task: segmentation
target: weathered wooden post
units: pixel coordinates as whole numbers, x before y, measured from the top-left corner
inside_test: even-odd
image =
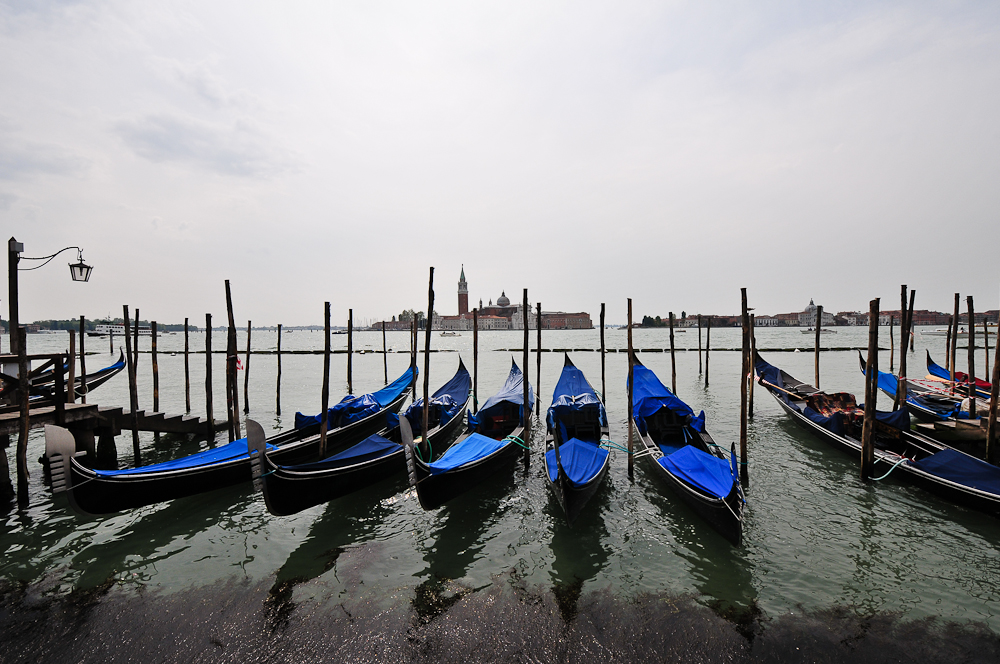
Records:
[[[605,303],[601,303],[600,320],[600,341],[601,363],[601,382],[602,386],[601,397],[607,408],[606,377],[606,365],[605,328]]]
[[[862,481],[868,481],[873,474],[874,460],[874,443],[872,437],[872,431],[875,417],[877,393],[878,355],[878,331],[880,298],[876,298],[870,301],[868,358],[866,363],[865,378],[866,389],[865,394],[864,414],[862,431],[861,476]]]
[[[137,376],[139,348],[139,309],[135,308],[135,313],[133,331],[133,364]]]
[[[81,403],[86,404],[87,392],[87,378],[85,354],[85,320],[84,316],[80,316],[80,347],[81,399]]]
[[[251,353],[252,320],[248,320],[247,331],[247,342],[244,366],[244,414],[250,414],[248,389],[250,365]]]
[[[190,374],[189,355],[190,351],[189,344],[189,318],[186,317],[184,321],[184,369],[185,391],[185,403],[186,413],[190,413],[191,409],[190,384]]]
[[[536,398],[535,409],[536,416],[540,417],[541,401],[540,397],[541,385],[541,376],[542,348],[541,344],[542,336],[542,317],[541,302],[537,303],[536,330],[537,328],[536,351],[537,355],[536,360],[536,383],[535,394]]]
[[[953,318],[949,315],[948,322],[948,326],[946,334],[946,358],[945,369],[950,373],[951,367],[951,344],[952,332]]]
[[[68,367],[68,383],[70,387],[67,391],[65,403],[75,403],[75,364],[76,360],[75,339],[75,334],[73,330],[69,330],[69,345],[67,361]]]
[[[698,313],[698,351],[699,371],[699,375],[703,372],[702,362],[702,315]]]
[[[997,428],[998,404],[1000,400],[1000,329],[998,329],[992,372],[990,405],[988,413],[988,420],[985,457],[985,461],[996,464]]]
[[[109,322],[109,353],[113,355],[114,349],[114,333],[113,328]]]
[[[331,315],[330,302],[324,302],[324,337],[323,370],[323,380],[321,394],[320,439],[319,459],[326,458],[326,448],[328,427],[329,389],[331,343]]]
[[[712,325],[712,319],[711,316],[707,318],[706,329],[705,361],[704,373],[705,377],[705,387],[709,387],[709,366],[710,344],[710,336]]]
[[[353,341],[353,309],[349,309],[349,314],[347,328],[347,372],[348,394],[353,394],[352,371]]]
[[[748,419],[752,420],[754,415],[754,389],[756,381],[754,380],[755,370],[756,349],[755,334],[755,314],[750,313],[750,355],[749,366],[748,389]]]
[[[429,427],[429,380],[430,346],[432,331],[434,304],[434,299],[433,280],[434,268],[430,266],[429,273],[428,300],[427,317],[425,327],[425,352],[423,393],[422,430],[423,445],[429,449],[427,444]],[[428,455],[428,461],[432,460]]]
[[[984,376],[990,375],[989,366],[989,334],[986,317],[984,317],[983,325],[984,347],[985,355],[984,372]]]
[[[523,404],[522,408],[523,418],[525,451],[524,455],[526,467],[530,462],[530,452],[528,448],[531,438],[529,410],[530,405],[529,394],[530,372],[528,365],[529,359],[529,335],[530,307],[528,297],[528,289],[524,288],[523,293],[522,311],[523,315]]]
[[[894,316],[890,316],[889,320],[890,356],[890,372],[894,372]]]
[[[671,310],[669,313],[669,339],[670,347],[672,391],[675,395],[677,394],[676,381],[676,371],[675,344],[674,325],[675,319],[674,314]]]
[[[910,351],[914,352],[914,344],[913,315],[915,299],[915,289],[911,289],[910,294],[909,306],[907,313],[907,329],[909,340]],[[903,347],[900,352],[905,352],[905,347]]]
[[[975,356],[975,327],[974,316],[973,295],[968,295],[967,300],[969,328],[968,341],[968,375],[969,415],[971,419],[977,418],[976,399]]]
[[[814,342],[814,360],[815,382],[815,388],[820,389],[820,361],[821,327],[823,305],[817,305],[816,310],[816,318]]]
[[[230,282],[227,278],[225,284],[229,330],[227,348],[227,382],[229,390],[228,404],[229,408],[231,442],[241,438],[241,428],[239,414],[238,378],[237,369],[238,353],[236,329],[231,296]]]
[[[473,308],[473,351],[474,355],[473,360],[474,365],[473,378],[473,413],[478,413],[478,308]]]
[[[413,370],[411,380],[411,404],[416,402],[417,396],[417,332],[418,324],[416,311],[411,320],[410,342],[411,344],[411,366]]]
[[[950,374],[951,388],[952,395],[955,393],[956,385],[957,355],[957,340],[959,328],[959,318],[960,296],[959,292],[954,294],[954,300],[953,329],[951,343],[951,349],[952,361]]]
[[[281,413],[281,401],[280,397],[281,387],[281,340],[282,324],[278,324],[277,329],[277,366],[276,389],[276,416],[280,417]]]
[[[138,404],[135,359],[130,344],[130,326],[128,305],[123,305],[124,323],[124,334],[126,346],[126,355],[129,384],[133,447],[134,463],[136,467],[141,465],[140,456],[138,428]]]
[[[29,383],[27,354],[26,349],[26,328],[19,325],[11,336],[11,342],[17,341],[16,345],[18,358],[19,396],[20,415],[19,422],[19,433],[16,451],[17,485],[18,503],[21,509],[27,507],[29,498],[28,485],[27,445],[30,428]],[[0,449],[0,454],[7,454]]]
[[[384,374],[384,384],[388,385],[387,359],[386,327],[385,321],[382,321],[383,354]]]
[[[747,445],[748,395],[748,384],[750,369],[750,338],[749,315],[746,288],[741,288],[742,314],[741,318],[742,328],[742,359],[741,382],[740,458],[740,482],[745,487],[749,486]]]
[[[153,383],[153,412],[159,412],[159,392],[158,369],[157,342],[157,321],[151,321],[151,356]]]
[[[893,410],[896,411],[901,407],[905,406],[906,351],[907,343],[907,286],[902,284],[901,292],[900,348],[901,354],[900,358],[898,383],[893,405]],[[890,328],[890,339],[892,335]]]
[[[212,369],[212,314],[206,313],[206,376],[205,382],[206,396],[206,413],[209,437],[213,442],[216,434],[213,406]]]
[[[632,332],[633,328],[632,299],[627,297],[627,303],[628,325],[627,330],[628,384],[627,397],[628,441],[628,472],[630,480],[634,478],[634,437],[632,412],[634,404],[633,396],[634,392],[634,358],[633,339]]]

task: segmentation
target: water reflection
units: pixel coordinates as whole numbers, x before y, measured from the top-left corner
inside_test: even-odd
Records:
[[[605,513],[612,488],[610,475],[570,527],[552,492],[546,512],[551,521],[552,538],[550,546],[553,557],[551,573],[552,590],[563,618],[568,623],[576,617],[578,603],[584,584],[594,578],[607,566],[611,552],[607,544],[609,536],[605,521]]]

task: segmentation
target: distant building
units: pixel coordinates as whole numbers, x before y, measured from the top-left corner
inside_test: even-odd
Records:
[[[817,312],[817,308],[812,298],[806,309],[798,315],[799,326],[813,327],[816,326]],[[835,324],[834,315],[824,310],[822,318],[821,326],[831,325]]]

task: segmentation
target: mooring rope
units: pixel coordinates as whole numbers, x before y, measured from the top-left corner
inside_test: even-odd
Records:
[[[520,438],[512,435],[508,435],[502,440],[507,441],[511,441],[523,448],[530,450],[530,447]]]
[[[901,457],[900,460],[895,463],[883,476],[876,478],[871,478],[875,481],[880,481],[888,477],[892,472],[895,468],[904,462],[910,460],[905,457]]]

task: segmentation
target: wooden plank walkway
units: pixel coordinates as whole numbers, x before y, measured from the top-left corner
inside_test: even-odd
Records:
[[[116,436],[123,430],[131,430],[132,424],[131,413],[120,407],[106,407],[95,404],[65,404],[65,423],[70,424],[77,423],[89,429],[111,429]],[[162,433],[189,433],[207,435],[209,430],[207,419],[191,415],[173,414],[158,412],[137,411],[139,430]],[[56,424],[55,406],[49,405],[29,408],[29,424],[31,429],[39,428],[47,424]],[[20,413],[15,411],[0,413],[0,435],[17,436],[20,428]],[[215,425],[216,431],[224,430],[228,424],[226,420],[216,420]]]

